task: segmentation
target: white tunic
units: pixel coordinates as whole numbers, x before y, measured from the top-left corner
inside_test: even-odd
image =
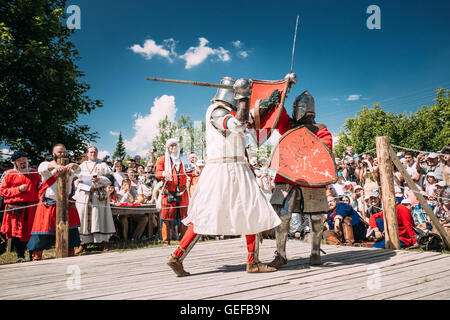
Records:
[[[187,218],[182,221],[187,225],[193,221],[195,233],[206,235],[247,235],[254,234],[277,227],[281,222],[269,201],[264,195],[257,183],[254,175],[245,160],[245,141],[243,133],[245,128],[233,117],[228,123],[227,137],[223,136],[211,123],[211,113],[216,107],[221,106],[230,109],[217,101],[208,108],[206,116],[206,146],[207,160],[189,204]],[[230,158],[237,157],[241,160],[235,162],[224,162],[214,159]]]
[[[74,197],[79,215],[81,224],[79,229],[80,233],[81,243],[100,242],[109,240],[110,235],[115,233],[115,228],[108,198],[103,201],[99,200],[96,193],[89,192],[80,188],[80,179],[75,182],[78,187]],[[99,161],[85,161],[80,165],[81,171],[77,176],[80,178],[96,174],[99,179],[99,183],[93,183],[91,188],[97,188],[103,186],[107,186],[111,184],[111,181],[104,175],[113,173],[107,164]],[[90,229],[89,228],[89,207],[92,203]]]

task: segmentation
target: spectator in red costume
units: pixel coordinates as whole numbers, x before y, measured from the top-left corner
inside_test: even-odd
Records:
[[[69,194],[69,210],[68,214],[69,230],[69,249],[68,256],[74,256],[74,247],[80,246],[80,234],[78,228],[80,225],[79,215],[72,198],[73,190],[73,177],[82,170],[76,163],[70,163],[65,166],[57,164],[57,158],[67,158],[65,145],[57,144],[52,148],[53,161],[44,161],[38,166],[38,171],[42,178],[43,182],[39,191],[40,199],[36,211],[30,239],[27,245],[28,249],[33,252],[33,260],[41,260],[42,256],[43,250],[49,249],[55,244],[56,226],[56,198],[57,190],[56,177],[57,173],[69,172],[67,189]]]
[[[23,262],[25,259],[25,253],[26,245],[31,236],[31,230],[38,201],[38,191],[41,181],[40,176],[36,169],[29,168],[27,154],[23,152],[15,152],[11,158],[14,168],[6,173],[0,187],[0,193],[4,198],[4,202],[6,205],[2,223],[1,232],[5,234],[7,239],[12,239],[13,246],[18,258],[18,262]]]
[[[410,247],[416,244],[417,242],[415,238],[416,233],[413,228],[414,226],[414,222],[411,216],[411,212],[404,204],[399,204],[396,209],[400,242],[400,247],[405,248]],[[377,241],[372,247],[379,248],[385,248],[384,229],[385,229],[383,211],[381,211],[372,215],[369,219],[369,223],[370,227],[374,232],[374,236]]]

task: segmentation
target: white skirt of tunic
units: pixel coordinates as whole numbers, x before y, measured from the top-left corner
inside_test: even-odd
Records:
[[[194,223],[194,233],[205,235],[247,235],[254,234],[271,229],[279,225],[281,221],[267,198],[258,186],[254,175],[246,163],[208,163],[203,170],[189,204],[187,218],[181,221],[186,225]]]

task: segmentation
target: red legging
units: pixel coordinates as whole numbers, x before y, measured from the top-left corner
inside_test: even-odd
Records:
[[[185,234],[181,240],[178,248],[174,251],[173,255],[177,256],[179,258],[183,255],[183,251],[179,248],[186,250],[191,243],[195,238],[197,235],[194,231],[193,224],[191,223],[188,228]],[[247,246],[248,252],[248,260],[246,260],[250,263],[255,263],[254,255],[256,235],[254,234],[252,235],[246,235]]]

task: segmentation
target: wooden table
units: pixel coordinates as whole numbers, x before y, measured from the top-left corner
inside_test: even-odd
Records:
[[[161,211],[157,209],[155,204],[141,204],[143,205],[135,206],[121,206],[117,207],[111,205],[111,209],[113,216],[122,215],[120,216],[127,215],[138,215],[145,214],[148,216],[149,220],[147,226],[148,233],[149,239],[153,233],[152,220],[151,221],[153,213],[158,213]]]

